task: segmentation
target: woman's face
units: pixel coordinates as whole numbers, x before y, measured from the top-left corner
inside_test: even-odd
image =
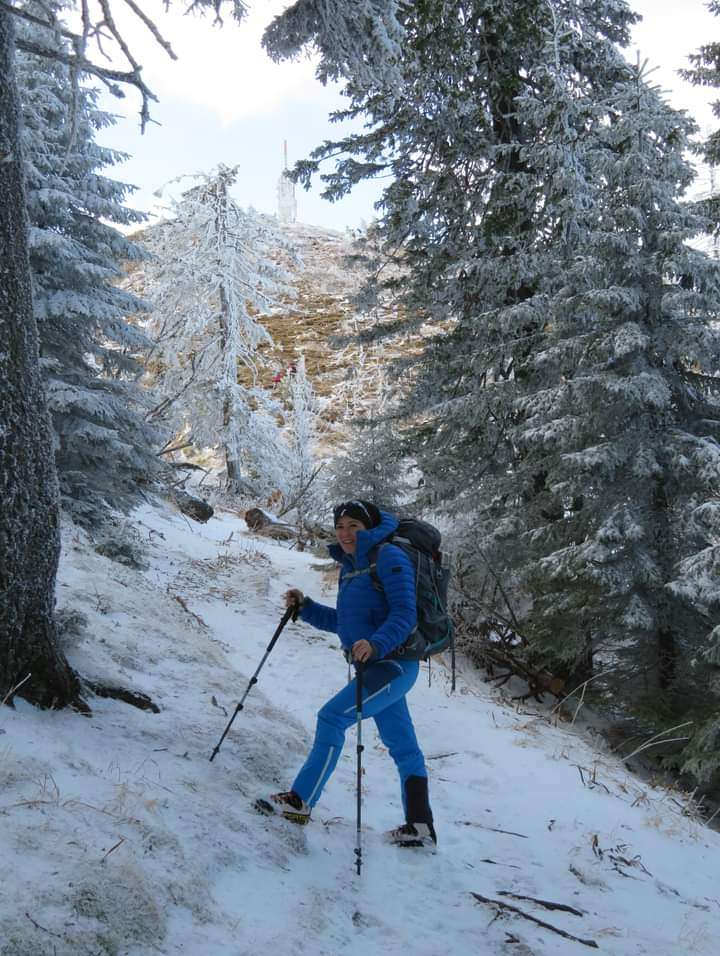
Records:
[[[359,531],[367,530],[365,525],[359,520],[346,516],[340,518],[335,528],[336,537],[339,544],[345,553],[354,554],[356,547],[356,536]]]

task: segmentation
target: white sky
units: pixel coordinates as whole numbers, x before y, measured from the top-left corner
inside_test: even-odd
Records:
[[[260,46],[262,30],[276,12],[287,6],[287,0],[268,0],[255,4],[242,27],[228,20],[222,29],[212,27],[211,19],[183,18],[177,13],[164,14],[159,3],[156,21],[180,58],[174,63],[141,29],[126,29],[138,59],[143,63],[146,82],[160,98],[152,113],[161,126],[151,125],[142,137],[137,126],[138,99],[132,90],[124,102],[108,98],[107,108],[126,117],[104,135],[102,142],[131,154],[132,158],[117,169],[117,177],[140,186],[132,204],[148,211],[157,201],[152,192],[178,175],[209,169],[221,162],[241,166],[236,199],[263,212],[276,211],[276,184],[281,166],[283,139],[288,139],[290,163],[307,155],[322,140],[337,135],[338,128],[328,123],[326,114],[343,103],[336,89],[325,89],[315,80],[313,66],[308,60],[277,65],[271,62]],[[637,55],[657,69],[652,78],[667,92],[673,106],[688,109],[704,128],[714,125],[709,106],[714,91],[693,88],[678,77],[676,71],[687,64],[686,56],[702,44],[720,37],[720,20],[711,16],[702,0],[636,0],[630,5],[645,18],[636,28],[627,56],[634,61]],[[373,217],[372,203],[379,194],[379,184],[363,184],[348,198],[332,205],[319,197],[317,188],[310,193],[297,189],[300,220],[316,225],[342,229]]]

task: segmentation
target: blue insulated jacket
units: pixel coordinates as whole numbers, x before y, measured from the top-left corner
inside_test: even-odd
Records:
[[[399,547],[388,544],[379,550],[376,562],[376,572],[383,587],[383,592],[375,587],[371,573],[354,574],[370,566],[369,551],[398,528],[398,520],[389,513],[381,512],[381,522],[377,527],[357,532],[355,554],[345,554],[339,544],[330,545],[329,552],[341,565],[336,609],[326,606],[307,598],[300,614],[301,619],[322,630],[338,633],[344,649],[349,650],[354,643],[363,639],[370,641],[375,649],[374,660],[386,657],[405,642],[416,625],[415,573],[409,558]]]

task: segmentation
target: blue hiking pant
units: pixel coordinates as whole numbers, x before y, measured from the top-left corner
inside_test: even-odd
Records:
[[[415,682],[419,672],[419,662],[413,661],[382,660],[365,666],[363,674],[363,696],[362,717],[373,717],[381,739],[395,762],[400,776],[403,807],[407,815],[406,781],[410,778],[425,778],[422,782],[427,793],[427,774],[423,754],[419,748],[405,697]],[[324,787],[334,770],[343,747],[346,730],[357,722],[355,678],[318,711],[315,740],[310,752],[291,788],[312,807],[316,804]]]

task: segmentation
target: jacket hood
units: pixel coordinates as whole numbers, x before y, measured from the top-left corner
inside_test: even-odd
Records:
[[[368,553],[372,547],[384,540],[398,528],[399,522],[395,516],[387,512],[380,511],[381,519],[380,524],[373,528],[358,532],[356,538],[356,550],[354,555],[347,555],[338,543],[333,544],[328,547],[329,554],[340,563],[346,557],[354,558],[356,563],[366,561]]]

